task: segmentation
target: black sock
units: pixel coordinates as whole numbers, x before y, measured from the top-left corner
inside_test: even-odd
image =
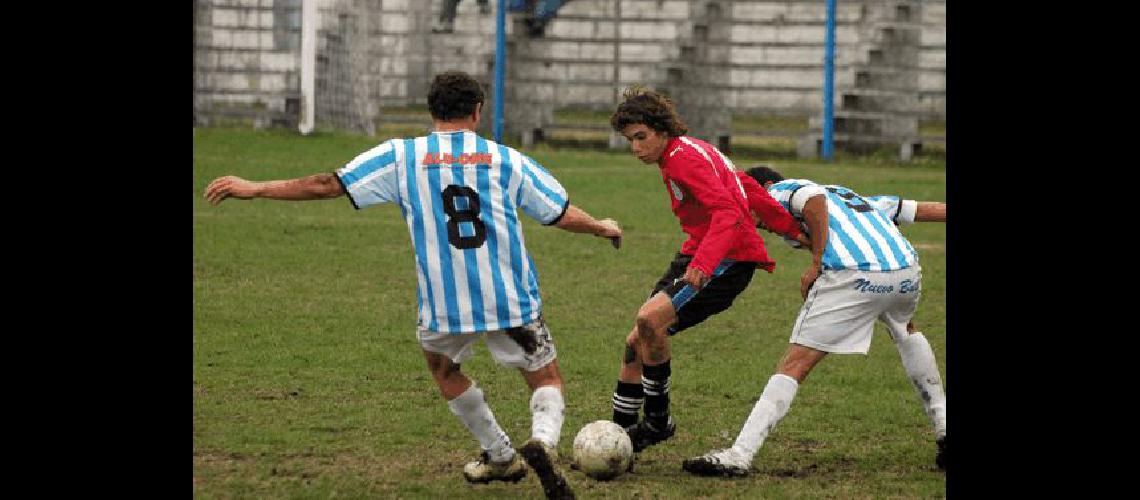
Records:
[[[645,402],[644,406],[646,421],[658,429],[663,429],[667,424],[669,417],[669,412],[670,360],[655,366],[644,365],[642,371],[642,383],[645,396]]]
[[[627,428],[637,423],[639,411],[644,401],[644,392],[641,383],[629,383],[619,380],[612,398],[613,416],[612,421],[623,428]]]

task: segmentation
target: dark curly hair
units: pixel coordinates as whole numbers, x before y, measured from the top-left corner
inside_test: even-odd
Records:
[[[610,118],[611,127],[619,133],[628,126],[634,124],[643,124],[659,133],[664,132],[673,137],[684,135],[688,132],[687,126],[679,116],[672,101],[664,93],[639,85],[633,85],[625,90],[623,94],[623,101]]]
[[[433,80],[428,93],[428,104],[430,113],[433,119],[440,120],[450,120],[468,117],[475,113],[476,104],[484,102],[484,95],[480,83],[464,72],[458,71],[449,71],[437,75]]]
[[[786,179],[779,172],[768,166],[763,164],[761,164],[747,170],[746,173],[748,175],[758,182],[762,187],[765,182],[771,181],[777,183]]]

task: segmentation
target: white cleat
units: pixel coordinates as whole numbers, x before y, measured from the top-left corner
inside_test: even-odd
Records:
[[[516,453],[509,461],[499,463],[490,461],[488,451],[483,451],[479,460],[466,464],[463,471],[464,477],[468,482],[484,484],[494,481],[500,481],[516,483],[526,476],[527,468],[520,453]]]

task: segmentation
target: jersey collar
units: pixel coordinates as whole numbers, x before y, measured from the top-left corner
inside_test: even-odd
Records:
[[[666,161],[669,157],[670,152],[671,152],[677,147],[683,145],[681,138],[683,136],[678,136],[676,137],[672,137],[666,144],[661,156],[658,161],[659,168],[664,168]]]

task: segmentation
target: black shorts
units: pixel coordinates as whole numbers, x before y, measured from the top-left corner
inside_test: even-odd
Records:
[[[672,300],[679,320],[667,331],[672,335],[702,322],[709,317],[730,307],[735,298],[749,285],[757,266],[756,262],[737,262],[725,259],[716,270],[711,280],[698,291],[682,279],[693,257],[689,255],[678,253],[665,273],[658,281],[649,296],[650,297],[663,290]]]

